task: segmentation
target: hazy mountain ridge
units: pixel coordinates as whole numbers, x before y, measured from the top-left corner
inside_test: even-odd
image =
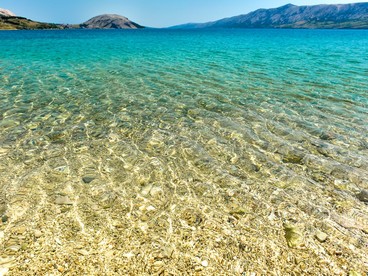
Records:
[[[260,9],[247,14],[223,19],[216,21],[204,23],[190,23],[182,25],[174,26],[172,28],[192,29],[197,28],[355,28],[364,29],[368,28],[368,3],[356,3],[352,4],[323,5],[305,6],[298,6],[290,4],[280,7],[272,9]]]
[[[170,27],[173,28],[189,29],[212,28],[302,28],[311,29],[315,28],[330,29],[336,28],[347,29],[368,29],[368,3],[355,3],[353,4],[321,5],[307,6],[298,6],[290,4],[281,7],[270,9],[260,9],[246,14],[205,23],[191,23]],[[81,28],[92,29],[136,29],[144,27],[134,22],[123,16],[112,14],[105,14],[94,17],[84,23],[71,25],[67,24],[56,24],[33,21],[24,17],[18,16],[8,10],[0,8],[0,29],[13,30],[42,29],[77,29]]]

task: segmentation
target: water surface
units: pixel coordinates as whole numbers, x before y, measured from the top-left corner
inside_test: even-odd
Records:
[[[284,275],[291,273],[325,274],[367,271],[368,208],[356,195],[368,187],[368,31],[313,30],[68,30],[0,32],[0,195],[1,213],[9,218],[2,226],[1,251],[13,275],[52,273],[108,275],[167,273],[178,274],[238,275],[248,273]],[[319,230],[329,236],[325,242],[318,241],[315,237]],[[288,240],[289,228],[295,235],[295,245]]]

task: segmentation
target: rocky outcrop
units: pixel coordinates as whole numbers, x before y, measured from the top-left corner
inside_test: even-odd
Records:
[[[182,25],[172,27],[174,28],[192,29],[195,28],[317,28],[330,29],[334,28],[357,29],[368,29],[368,3],[356,3],[354,4],[324,5],[306,6],[298,6],[290,4],[274,9],[260,9],[248,14],[227,18],[212,22],[195,24],[197,23],[193,23]]]
[[[92,18],[79,26],[82,28],[93,29],[136,29],[143,28],[143,27],[131,21],[127,18],[123,16],[112,14],[106,14],[98,16]]]
[[[14,13],[8,10],[0,8],[0,16],[4,16],[9,17],[16,16]]]

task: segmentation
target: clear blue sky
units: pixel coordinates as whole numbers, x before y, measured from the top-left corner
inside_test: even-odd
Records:
[[[123,15],[136,22],[144,26],[157,27],[164,27],[191,22],[205,22],[246,13],[261,8],[271,8],[280,6],[290,3],[298,5],[329,4],[358,2],[359,1],[333,0],[261,0],[159,0],[0,0],[0,7],[11,10],[15,14],[39,21],[58,23],[81,23],[94,16],[105,13],[113,13]],[[368,2],[363,0],[361,2]]]

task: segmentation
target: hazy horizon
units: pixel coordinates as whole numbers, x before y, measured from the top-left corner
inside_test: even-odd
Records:
[[[235,0],[230,4],[224,0],[219,0],[215,2],[207,0],[190,0],[177,2],[166,0],[158,0],[154,2],[147,0],[125,1],[110,0],[105,2],[97,0],[83,0],[75,1],[69,0],[53,2],[46,2],[43,0],[34,0],[31,4],[29,0],[19,0],[15,2],[11,0],[3,0],[0,7],[12,11],[17,15],[26,17],[37,21],[55,23],[65,23],[74,24],[84,22],[92,17],[102,14],[111,13],[122,15],[139,24],[150,27],[166,27],[181,24],[196,22],[196,23],[212,21],[227,17],[245,14],[260,8],[275,8],[290,3],[298,5],[335,4],[357,3],[368,2],[368,1],[328,1],[322,2],[317,0],[307,1],[301,1],[279,0],[275,1],[261,0],[256,3],[242,0]]]

